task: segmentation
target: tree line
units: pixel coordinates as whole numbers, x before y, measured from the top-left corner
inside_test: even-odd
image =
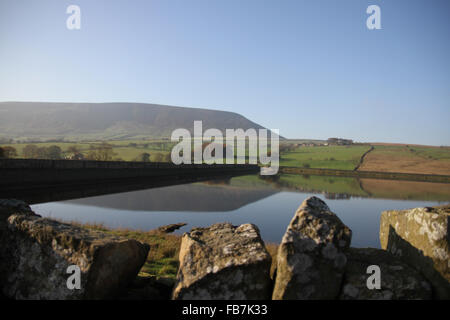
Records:
[[[104,142],[90,145],[89,149],[83,151],[76,145],[69,146],[65,152],[58,145],[40,146],[33,144],[29,144],[23,147],[20,157],[28,159],[42,159],[59,160],[63,159],[72,160],[84,160],[107,161],[123,161],[122,159],[114,157],[118,154],[114,152],[113,145]],[[133,159],[133,161],[146,162],[171,162],[170,152],[166,153],[156,152],[151,154],[147,152],[143,152]],[[0,158],[7,159],[18,158],[19,156],[17,149],[11,146],[0,147]]]

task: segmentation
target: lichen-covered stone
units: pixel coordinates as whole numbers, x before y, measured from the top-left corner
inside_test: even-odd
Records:
[[[158,227],[156,230],[157,232],[166,233],[170,233],[174,232],[174,231],[179,229],[184,226],[188,224],[186,223],[174,223],[176,224],[171,224],[163,226]]]
[[[418,208],[400,211],[384,211],[381,216],[380,227],[380,237],[381,247],[386,250],[399,257],[413,267],[420,271],[428,279],[432,286],[435,297],[441,299],[450,299],[450,254],[449,249],[450,235],[449,231],[450,209],[449,205],[441,207],[434,207]]]
[[[277,267],[273,299],[334,299],[338,296],[347,260],[345,253],[351,243],[351,231],[329,208],[326,203],[316,197],[310,197],[304,201],[295,214],[284,235],[278,250]]]
[[[100,299],[113,297],[134,279],[145,261],[149,250],[148,246],[137,241],[111,236],[101,232],[93,231],[44,218],[27,211],[12,214],[7,219],[6,226],[0,238],[1,254],[0,264],[4,273],[2,279],[3,293],[10,298],[21,299]],[[77,265],[81,272],[81,288],[72,290],[67,288],[67,280],[71,274],[66,273],[69,265]]]
[[[421,274],[396,257],[384,250],[372,248],[350,248],[346,255],[348,259],[341,292],[339,298],[346,300],[406,300],[429,299],[432,297],[431,286]],[[367,273],[368,266],[377,265],[380,269],[380,289],[369,289],[367,285],[367,280],[372,274],[372,272]]]
[[[242,299],[270,299],[271,289],[270,269],[271,259],[260,236],[258,228],[251,224],[244,224],[237,227],[227,223],[219,223],[206,228],[195,228],[183,235],[179,256],[180,264],[172,299],[212,299],[219,300]]]

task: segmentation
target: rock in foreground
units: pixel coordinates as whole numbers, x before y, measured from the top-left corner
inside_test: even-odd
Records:
[[[334,299],[338,297],[347,260],[345,253],[351,242],[351,231],[328,207],[323,201],[316,197],[310,197],[304,201],[295,214],[286,231],[278,250],[277,271],[273,295],[273,299]]]
[[[383,211],[380,223],[380,240],[382,248],[390,252],[421,272],[428,280],[432,285],[435,297],[441,299],[450,299],[450,255],[449,248],[450,234],[449,230],[450,210],[450,206],[445,207],[425,208],[418,208],[400,211]]]
[[[110,236],[101,232],[89,230],[44,218],[37,215],[19,213],[10,215],[7,221],[7,226],[0,245],[6,249],[2,251],[1,263],[7,275],[3,278],[3,291],[6,296],[17,299],[101,299],[114,297],[135,278],[144,263],[150,247],[137,241]],[[67,268],[71,265],[79,266],[81,273],[81,289],[68,289],[67,280],[74,272],[67,274]]]
[[[212,299],[217,300],[244,299],[270,299],[271,284],[270,273],[271,258],[262,241],[257,226],[250,224],[244,224],[238,227],[225,223],[219,223],[206,228],[195,228],[183,235],[180,252],[180,265],[173,295],[173,299]]]
[[[387,251],[373,248],[350,248],[347,254],[348,259],[347,264],[342,291],[339,298],[346,300],[402,300],[431,299],[432,295],[430,285],[421,274],[388,252]],[[373,272],[367,273],[368,267],[374,265],[379,266],[380,270],[380,289],[369,289],[367,285],[367,279],[371,276]]]
[[[5,226],[6,226],[6,221],[7,217],[13,213],[16,213],[31,214],[35,215],[28,204],[21,200],[11,199],[0,199],[0,225]]]
[[[140,277],[138,276],[129,286],[117,299],[124,300],[170,300],[173,289],[174,279],[168,278],[160,278],[155,276],[145,277]]]
[[[156,229],[158,231],[156,232],[167,233],[171,233],[177,230],[186,225],[188,224],[186,223],[177,223],[175,224],[171,224],[163,226],[161,226]]]

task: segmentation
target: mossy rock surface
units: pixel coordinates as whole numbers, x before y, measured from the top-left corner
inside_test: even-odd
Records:
[[[183,235],[180,252],[180,266],[173,295],[173,299],[209,299],[220,300],[239,299],[243,300],[252,299],[269,299],[271,294],[271,282],[270,275],[271,257],[267,251],[256,226],[251,224],[245,224],[238,226],[234,226],[228,223],[219,223],[206,228],[195,228]]]
[[[28,210],[18,210],[10,215],[11,211],[6,205],[2,211],[2,233],[0,239],[0,267],[3,273],[1,279],[4,294],[10,298],[19,299],[97,299],[112,298],[133,281],[144,263],[149,250],[149,246],[138,241],[115,236],[99,231],[91,230],[41,217]],[[78,266],[81,274],[81,289],[68,289],[67,280],[72,275],[67,273],[67,268],[72,265]]]
[[[273,294],[273,299],[280,300],[301,300],[334,299],[338,297],[347,261],[345,253],[350,245],[352,232],[330,209],[322,200],[316,197],[310,197],[301,204],[290,223],[278,249],[276,278]]]

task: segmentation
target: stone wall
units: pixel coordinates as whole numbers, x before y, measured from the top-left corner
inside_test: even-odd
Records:
[[[146,259],[149,250],[149,246],[133,240],[111,236],[105,233],[86,229],[40,217],[32,212],[25,203],[11,201],[0,201],[0,231],[0,255],[1,287],[4,295],[10,298],[19,299],[98,299],[113,298],[122,292],[127,285],[133,281]],[[80,289],[69,288],[67,282],[69,277],[68,266],[77,266],[80,271]]]
[[[416,208],[408,210],[396,211],[383,211],[380,224],[380,240],[382,248],[405,261],[426,276],[432,285],[435,297],[441,299],[450,299],[450,251],[449,247],[450,239],[450,206],[445,206],[441,207],[436,207]]]
[[[0,159],[0,190],[24,189],[28,188],[47,187],[58,185],[89,183],[103,181],[119,181],[122,179],[158,179],[170,177],[178,179],[182,179],[191,176],[200,178],[239,175],[259,172],[259,167],[256,165],[227,165],[187,164],[175,165],[171,163],[151,163],[141,162],[107,161],[63,160],[8,159]]]
[[[271,286],[270,272],[271,258],[264,245],[257,227],[251,224],[244,224],[238,227],[232,225],[228,223],[220,223],[207,228],[195,228],[183,236],[180,252],[180,266],[173,294],[173,299],[195,299],[224,300],[237,299],[241,300],[264,299],[269,299],[271,295]]]
[[[382,214],[380,237],[384,250],[372,248],[351,248],[351,231],[321,199],[312,196],[304,201],[294,215],[279,246],[274,275],[270,276],[271,258],[256,226],[252,224],[234,226],[228,223],[219,223],[205,228],[194,228],[182,237],[179,259],[180,265],[175,283],[167,283],[136,277],[147,256],[149,246],[137,241],[114,237],[107,234],[43,218],[33,213],[27,204],[16,200],[0,200],[0,283],[6,296],[17,299],[54,299],[161,298],[204,300],[263,299],[344,299],[446,299],[448,292],[448,208],[421,208],[403,211],[389,211]],[[81,267],[81,290],[68,290],[66,281],[68,277],[66,270],[71,264]],[[372,269],[379,273],[379,287],[369,286],[372,276]]]
[[[373,248],[351,249],[351,231],[330,209],[323,201],[314,196],[305,200],[295,214],[286,231],[278,250],[274,280],[269,277],[269,259],[256,225],[233,226],[229,224],[218,224],[205,228],[195,228],[183,236],[180,254],[180,267],[172,298],[179,299],[266,299],[271,297],[278,300],[293,299],[297,300],[364,299],[388,300],[397,299],[432,299],[432,288],[427,278],[404,261],[387,251]],[[367,286],[371,273],[367,271],[374,266],[378,267],[380,272],[380,289]],[[266,291],[273,286],[271,293]]]

